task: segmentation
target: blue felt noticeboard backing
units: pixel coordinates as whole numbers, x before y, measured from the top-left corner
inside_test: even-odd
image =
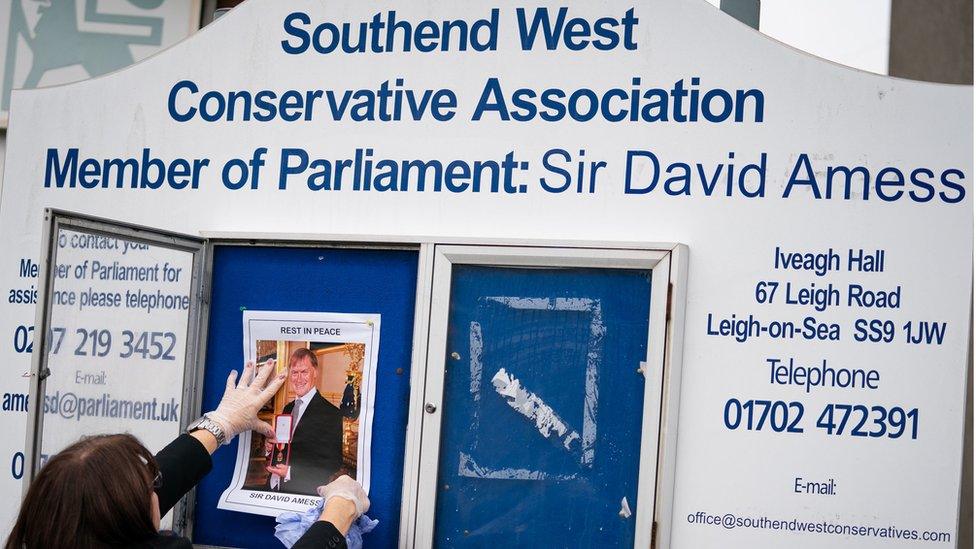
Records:
[[[203,411],[214,409],[221,398],[229,371],[243,366],[242,308],[254,310],[311,311],[382,314],[374,407],[371,460],[370,516],[380,520],[378,527],[364,538],[366,547],[392,547],[397,546],[409,388],[411,346],[417,276],[417,251],[391,250],[284,248],[217,246],[213,263],[213,286],[203,390]],[[216,509],[217,500],[231,479],[237,452],[236,440],[213,455],[213,471],[198,485],[193,534],[193,543],[235,547],[282,547],[273,534],[275,518]]]
[[[646,360],[651,279],[650,271],[595,269],[532,269],[472,266],[455,266],[452,274],[434,543],[441,547],[633,547],[637,505],[650,505],[637,496],[644,386],[640,363]],[[635,515],[620,517],[623,497]]]

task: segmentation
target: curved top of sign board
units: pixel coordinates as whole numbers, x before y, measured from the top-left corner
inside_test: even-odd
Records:
[[[218,49],[209,47],[212,43],[224,44],[229,55],[235,55],[234,42],[227,35],[245,36],[244,27],[272,32],[280,30],[280,21],[275,20],[276,12],[287,13],[302,11],[319,15],[318,21],[347,21],[342,12],[349,9],[340,2],[328,3],[307,0],[289,3],[287,8],[271,0],[248,0],[229,10],[219,18],[185,39],[125,67],[86,80],[31,88],[33,90],[74,86],[79,83],[112,78],[139,65],[153,65],[157,63],[174,63],[170,57],[178,56],[195,61],[202,59],[188,54],[200,49],[210,54],[218,53]],[[740,41],[753,41],[756,47],[771,47],[764,53],[790,52],[812,62],[821,62],[827,67],[851,71],[869,77],[916,83],[925,86],[950,86],[968,88],[973,86],[920,81],[878,74],[823,58],[772,37],[738,21],[717,9],[705,0],[649,0],[638,6],[649,13],[659,12],[672,22],[688,21],[699,30],[717,54],[740,60],[745,59],[743,52],[726,44],[742,45]],[[456,12],[460,18],[465,11],[478,16],[478,7],[468,2],[461,11],[447,3],[427,1],[412,3],[423,13],[434,13],[443,7]],[[405,4],[392,2],[387,9],[403,9]],[[681,40],[674,41],[675,52],[681,51]],[[371,11],[383,11],[378,5],[372,5]],[[528,8],[536,3],[517,4]],[[508,5],[515,9],[515,3],[509,1]],[[276,23],[268,28],[269,21]],[[18,93],[30,90],[14,90]]]

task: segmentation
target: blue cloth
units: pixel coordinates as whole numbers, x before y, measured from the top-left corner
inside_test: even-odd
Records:
[[[301,537],[321,516],[324,502],[320,502],[316,507],[311,508],[304,513],[286,512],[277,517],[277,524],[275,528],[275,536],[286,547],[290,549]],[[362,549],[363,543],[363,535],[373,530],[379,524],[378,520],[370,519],[367,515],[363,515],[353,522],[345,537],[348,549]]]
[[[349,530],[346,535],[347,548],[352,549],[362,549],[363,545],[363,535],[373,530],[379,523],[379,519],[370,519],[367,515],[362,515],[351,525]]]

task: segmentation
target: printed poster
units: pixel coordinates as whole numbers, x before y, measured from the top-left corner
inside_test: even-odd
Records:
[[[272,516],[288,511],[302,512],[319,503],[316,488],[344,474],[357,479],[368,493],[370,440],[381,315],[313,312],[272,311],[245,311],[243,317],[244,359],[260,365],[272,364],[276,373],[287,372],[287,380],[275,396],[259,411],[259,417],[276,431],[272,438],[252,431],[240,435],[234,473],[230,483],[219,499],[218,508]]]

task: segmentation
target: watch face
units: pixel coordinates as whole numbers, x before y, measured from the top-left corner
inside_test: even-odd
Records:
[[[196,420],[191,423],[187,428],[188,432],[189,431],[196,429],[207,419],[206,416],[202,416]]]

